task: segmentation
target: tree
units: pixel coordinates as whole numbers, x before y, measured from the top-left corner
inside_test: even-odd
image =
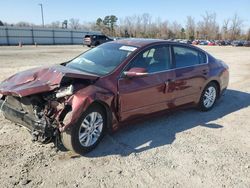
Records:
[[[0,19],[0,26],[4,26],[4,24]]]
[[[16,22],[15,26],[22,27],[30,27],[34,26],[34,24],[27,22],[21,21],[17,23]]]
[[[99,17],[96,21],[96,25],[100,27],[103,22],[104,21],[100,18]]]
[[[231,39],[234,40],[239,37],[242,31],[241,30],[241,29],[243,25],[243,20],[235,13],[232,19],[231,18],[231,22],[230,31]]]
[[[105,16],[105,18],[103,20],[103,24],[108,28],[112,35],[114,32],[114,28],[116,21],[117,23],[118,18],[114,15],[109,15],[111,16]]]
[[[160,32],[160,37],[159,38],[167,39],[168,37],[169,28],[169,24],[167,20],[166,20],[162,22],[157,23],[159,24],[158,25]]]
[[[68,25],[68,21],[66,20],[65,19],[62,23],[62,28],[67,29]]]
[[[216,13],[209,13],[207,11],[205,15],[202,15],[202,21],[198,22],[198,29],[200,37],[204,39],[217,39],[218,34],[219,30],[219,26],[216,21]]]
[[[98,18],[96,21],[96,25],[100,31],[101,30],[104,33],[113,35],[115,34],[115,30],[114,28],[118,19],[115,15],[107,15],[109,16],[105,16],[104,19]]]
[[[224,39],[228,39],[229,37],[229,27],[230,19],[228,18],[229,19],[226,19],[223,21],[222,30],[221,34],[222,32],[222,38]]]
[[[182,28],[181,24],[180,24],[176,21],[174,21],[171,25],[171,29],[174,35],[173,39],[174,38],[181,38],[182,36],[181,32]]]
[[[183,27],[181,30],[181,38],[184,39],[186,38],[185,34],[186,35],[185,33],[185,29]]]
[[[75,29],[75,30],[80,28],[79,19],[71,18],[69,21],[69,25],[71,29]]]
[[[193,40],[194,40],[195,36],[195,29],[196,31],[195,21],[193,17],[189,16],[188,15],[186,22],[186,35],[188,39]]]
[[[61,24],[61,22],[59,21],[53,21],[55,22],[51,22],[51,24],[46,25],[46,27],[55,28],[60,28]]]
[[[248,30],[246,39],[249,41],[250,41],[250,27]]]

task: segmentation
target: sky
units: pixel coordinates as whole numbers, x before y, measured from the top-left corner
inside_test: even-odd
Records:
[[[113,14],[119,18],[123,18],[127,16],[140,15],[144,13],[148,13],[152,16],[153,20],[159,17],[163,20],[168,20],[171,22],[176,21],[184,26],[185,26],[185,21],[187,16],[192,16],[197,21],[201,20],[201,16],[205,14],[206,11],[210,13],[216,12],[217,18],[217,22],[221,25],[224,19],[231,18],[236,12],[244,22],[244,28],[250,28],[250,0],[105,0],[107,1],[101,0],[0,0],[0,20],[9,23],[15,23],[21,21],[30,22],[36,24],[42,24],[41,13],[39,3],[43,3],[45,25],[55,21],[62,21],[66,19],[75,18],[79,19],[81,23],[95,21],[99,17],[103,18],[104,16]]]

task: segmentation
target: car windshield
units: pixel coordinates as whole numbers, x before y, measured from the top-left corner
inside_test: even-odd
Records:
[[[137,49],[137,47],[131,46],[115,43],[105,43],[82,54],[68,63],[67,64],[66,66],[75,69],[86,72],[93,73],[91,74],[104,75],[108,74],[111,72],[128,57],[131,53]]]

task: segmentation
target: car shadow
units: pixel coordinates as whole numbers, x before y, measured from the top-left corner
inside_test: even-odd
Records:
[[[250,94],[244,92],[228,89],[225,95],[220,98],[217,102],[215,106],[211,111],[207,112],[201,112],[195,109],[189,109],[179,110],[171,113],[167,113],[163,116],[152,118],[144,122],[134,124],[123,128],[119,131],[112,135],[108,135],[104,137],[104,138],[97,148],[85,156],[88,157],[100,157],[110,155],[116,155],[127,156],[133,153],[138,153],[158,147],[173,143],[176,138],[176,134],[198,126],[202,126],[209,129],[220,129],[224,126],[217,124],[213,123],[213,121],[237,111],[247,107],[250,105]]]

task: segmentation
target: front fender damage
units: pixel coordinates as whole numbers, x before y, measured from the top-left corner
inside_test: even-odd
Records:
[[[112,107],[110,108],[109,108],[111,115],[110,124],[114,126],[114,127],[110,129],[116,129],[117,121],[116,114],[115,116],[115,111],[114,94],[107,90],[96,86],[91,85],[79,91],[78,91],[67,99],[66,100],[64,104],[64,108],[59,110],[60,112],[57,117],[58,122],[59,126],[59,131],[62,132],[74,125],[90,105],[96,102],[100,103],[102,105]]]
[[[77,85],[75,91],[72,95],[59,98],[55,97],[56,93],[52,92],[24,97],[6,96],[2,96],[0,100],[1,108],[6,119],[21,125],[27,128],[31,132],[34,141],[48,142],[55,138],[57,141],[60,136],[60,132],[66,131],[69,128],[75,124],[87,108],[92,104],[96,102],[100,103],[108,111],[107,115],[109,122],[110,128],[112,129],[111,125],[116,125],[115,107],[114,98],[114,94],[107,90],[93,85],[83,86],[85,85]]]

